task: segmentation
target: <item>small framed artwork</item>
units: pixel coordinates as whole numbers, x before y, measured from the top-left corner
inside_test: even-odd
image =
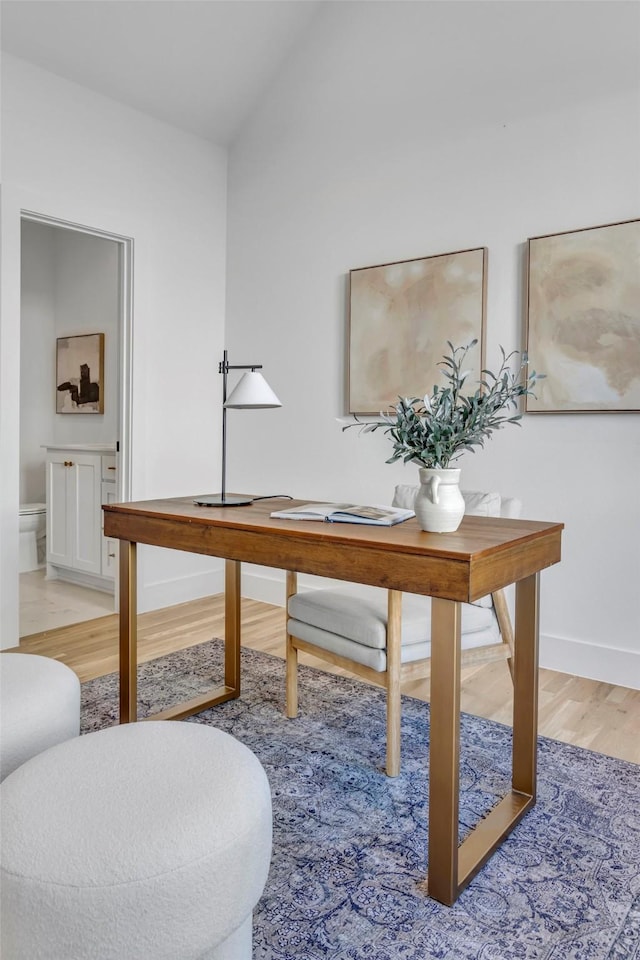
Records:
[[[58,338],[56,342],[56,413],[85,414],[104,414],[104,333],[97,333]]]
[[[401,397],[421,397],[430,392],[434,384],[445,383],[438,366],[450,340],[457,348],[477,338],[479,346],[468,355],[471,362],[469,382],[475,391],[484,362],[484,335],[486,300],[487,248],[477,248],[410,260],[350,270],[349,315],[349,354],[348,413],[374,415],[385,411]]]
[[[532,368],[546,375],[536,386],[536,398],[526,397],[526,411],[533,412],[640,412],[640,219],[528,239],[527,350]]]

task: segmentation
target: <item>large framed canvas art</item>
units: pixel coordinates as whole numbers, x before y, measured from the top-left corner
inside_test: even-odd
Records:
[[[348,407],[352,414],[377,414],[388,409],[400,397],[423,397],[437,383],[445,383],[437,364],[447,350],[447,340],[459,347],[478,339],[478,347],[469,356],[472,366],[468,383],[475,389],[484,361],[484,333],[486,301],[487,248],[476,248],[462,251],[350,270],[349,294],[349,362]]]
[[[536,398],[526,397],[526,411],[531,412],[640,412],[640,219],[623,222],[531,238],[528,243],[527,348],[531,367],[545,374],[545,378],[536,384]]]
[[[56,413],[65,414],[104,414],[104,333],[96,333],[58,338],[56,342]]]

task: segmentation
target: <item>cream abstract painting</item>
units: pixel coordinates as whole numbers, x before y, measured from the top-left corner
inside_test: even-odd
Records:
[[[620,223],[528,239],[528,351],[531,367],[547,376],[536,385],[537,398],[527,397],[526,410],[532,412],[640,411],[640,219]]]
[[[484,323],[486,296],[486,247],[417,259],[350,270],[349,377],[349,413],[378,414],[397,401],[397,397],[422,396],[436,384],[445,383],[437,365],[447,348],[447,340],[460,347],[476,337],[479,346],[472,352],[475,365],[470,372],[469,383],[475,387],[483,365]]]

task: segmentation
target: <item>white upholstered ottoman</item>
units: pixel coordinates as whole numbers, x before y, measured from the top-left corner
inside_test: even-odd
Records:
[[[252,951],[252,912],[264,888],[270,863],[272,838],[271,795],[265,772],[252,751],[227,734],[212,727],[186,722],[152,721],[113,727],[71,740],[31,759],[1,784],[2,826],[1,896],[3,960],[236,960],[250,960]]]
[[[29,654],[5,653],[0,656],[0,781],[24,762],[49,747],[79,735],[80,722],[80,682],[74,671],[64,664],[52,658]]]

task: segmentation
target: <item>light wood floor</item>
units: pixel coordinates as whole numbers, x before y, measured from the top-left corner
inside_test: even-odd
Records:
[[[539,731],[543,735],[640,764],[640,691],[541,669],[540,674],[540,716]],[[116,671],[118,667],[118,623],[116,614],[87,622],[47,631],[22,638],[19,650],[51,656],[66,663],[74,669],[82,681]],[[224,634],[223,597],[217,596],[139,615],[138,657],[140,663]],[[508,724],[511,720],[512,690],[509,673],[504,661],[464,668],[461,701],[463,711]],[[284,608],[249,600],[242,600],[242,643],[246,646],[284,657]],[[429,698],[429,680],[406,685],[405,692],[425,700]],[[329,665],[303,655],[301,661],[329,670]]]

